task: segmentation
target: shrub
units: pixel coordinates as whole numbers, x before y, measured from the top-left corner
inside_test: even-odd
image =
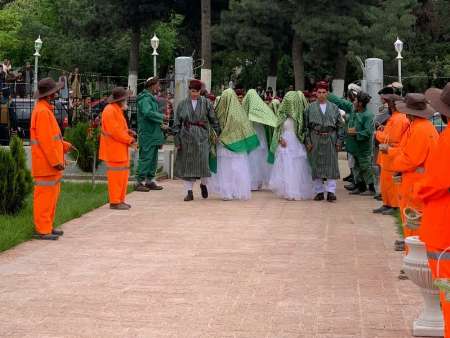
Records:
[[[0,214],[16,214],[21,210],[24,204],[26,197],[31,193],[33,182],[30,172],[27,167],[25,153],[22,142],[18,137],[12,137],[10,144],[10,149],[0,149]]]
[[[73,144],[77,148],[79,153],[73,151],[70,155],[74,160],[78,159],[77,163],[80,169],[85,172],[92,172],[94,159],[94,155],[95,153],[97,158],[96,163],[97,168],[100,162],[98,158],[99,142],[100,128],[85,122],[81,122],[71,128],[67,128],[65,131],[65,139]]]

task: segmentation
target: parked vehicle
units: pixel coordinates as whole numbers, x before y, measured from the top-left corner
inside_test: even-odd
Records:
[[[1,113],[0,126],[0,144],[9,144],[9,139],[12,133],[28,141],[30,133],[31,113],[34,107],[35,100],[31,98],[14,98],[1,101],[0,109]],[[55,116],[63,133],[68,124],[68,101],[63,99],[54,100],[55,110]]]

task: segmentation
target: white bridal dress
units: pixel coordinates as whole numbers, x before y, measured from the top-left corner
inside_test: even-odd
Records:
[[[306,149],[304,145],[300,143],[295,133],[294,126],[294,121],[289,117],[284,123],[282,137],[287,143],[287,147],[278,146],[272,171],[269,186],[272,191],[278,196],[290,200],[303,200],[312,199],[314,195],[313,188],[313,183],[311,173],[311,169],[308,161]]]
[[[212,192],[219,194],[223,200],[249,200],[251,197],[251,182],[248,153],[235,153],[225,148],[223,144],[217,144],[217,174],[212,173],[212,177],[209,180],[209,186]]]
[[[267,162],[268,152],[268,148],[264,125],[257,123],[252,123],[260,142],[260,146],[249,154],[250,169],[251,179],[251,191],[261,190],[263,187],[267,187],[269,183],[272,166]]]

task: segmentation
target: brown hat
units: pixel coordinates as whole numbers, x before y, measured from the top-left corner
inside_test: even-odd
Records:
[[[57,83],[51,78],[44,78],[38,82],[38,90],[34,93],[34,97],[35,99],[39,99],[47,97],[57,92],[62,88],[64,87],[64,83]]]
[[[403,101],[404,99],[404,98],[398,95],[394,94],[383,94],[379,97],[381,97],[381,99],[387,102],[391,102],[396,103],[398,101]]]
[[[428,89],[425,93],[426,98],[430,101],[432,106],[440,113],[450,118],[450,81],[442,90],[437,88],[432,88]]]
[[[203,84],[200,80],[194,79],[190,81],[189,85],[189,89],[193,89],[199,91],[202,89]]]
[[[117,87],[113,89],[112,92],[111,96],[108,97],[107,102],[108,103],[113,103],[123,101],[128,99],[131,94],[131,92],[125,88],[123,87]]]
[[[416,93],[410,93],[405,96],[404,101],[395,101],[397,110],[406,114],[415,116],[426,119],[430,118],[434,115],[435,111],[429,104],[424,94]]]
[[[145,87],[147,88],[156,84],[159,82],[159,78],[157,77],[151,77],[147,79],[145,83]]]

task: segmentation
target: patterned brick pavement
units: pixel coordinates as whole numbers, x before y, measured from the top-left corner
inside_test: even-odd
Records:
[[[130,212],[112,211],[105,207],[64,225],[66,235],[58,242],[31,241],[0,255],[0,337],[207,337],[398,338],[411,337],[411,322],[421,308],[421,297],[418,290],[411,282],[396,280],[401,264],[401,254],[393,252],[392,245],[396,238],[393,220],[386,216],[375,216],[369,211],[377,205],[373,199],[350,197],[340,189],[338,204],[281,201],[268,192],[254,193],[251,202],[223,202],[214,198],[204,201],[198,198],[192,203],[183,202],[182,183],[164,181],[165,191],[133,194],[128,199],[134,205]]]

